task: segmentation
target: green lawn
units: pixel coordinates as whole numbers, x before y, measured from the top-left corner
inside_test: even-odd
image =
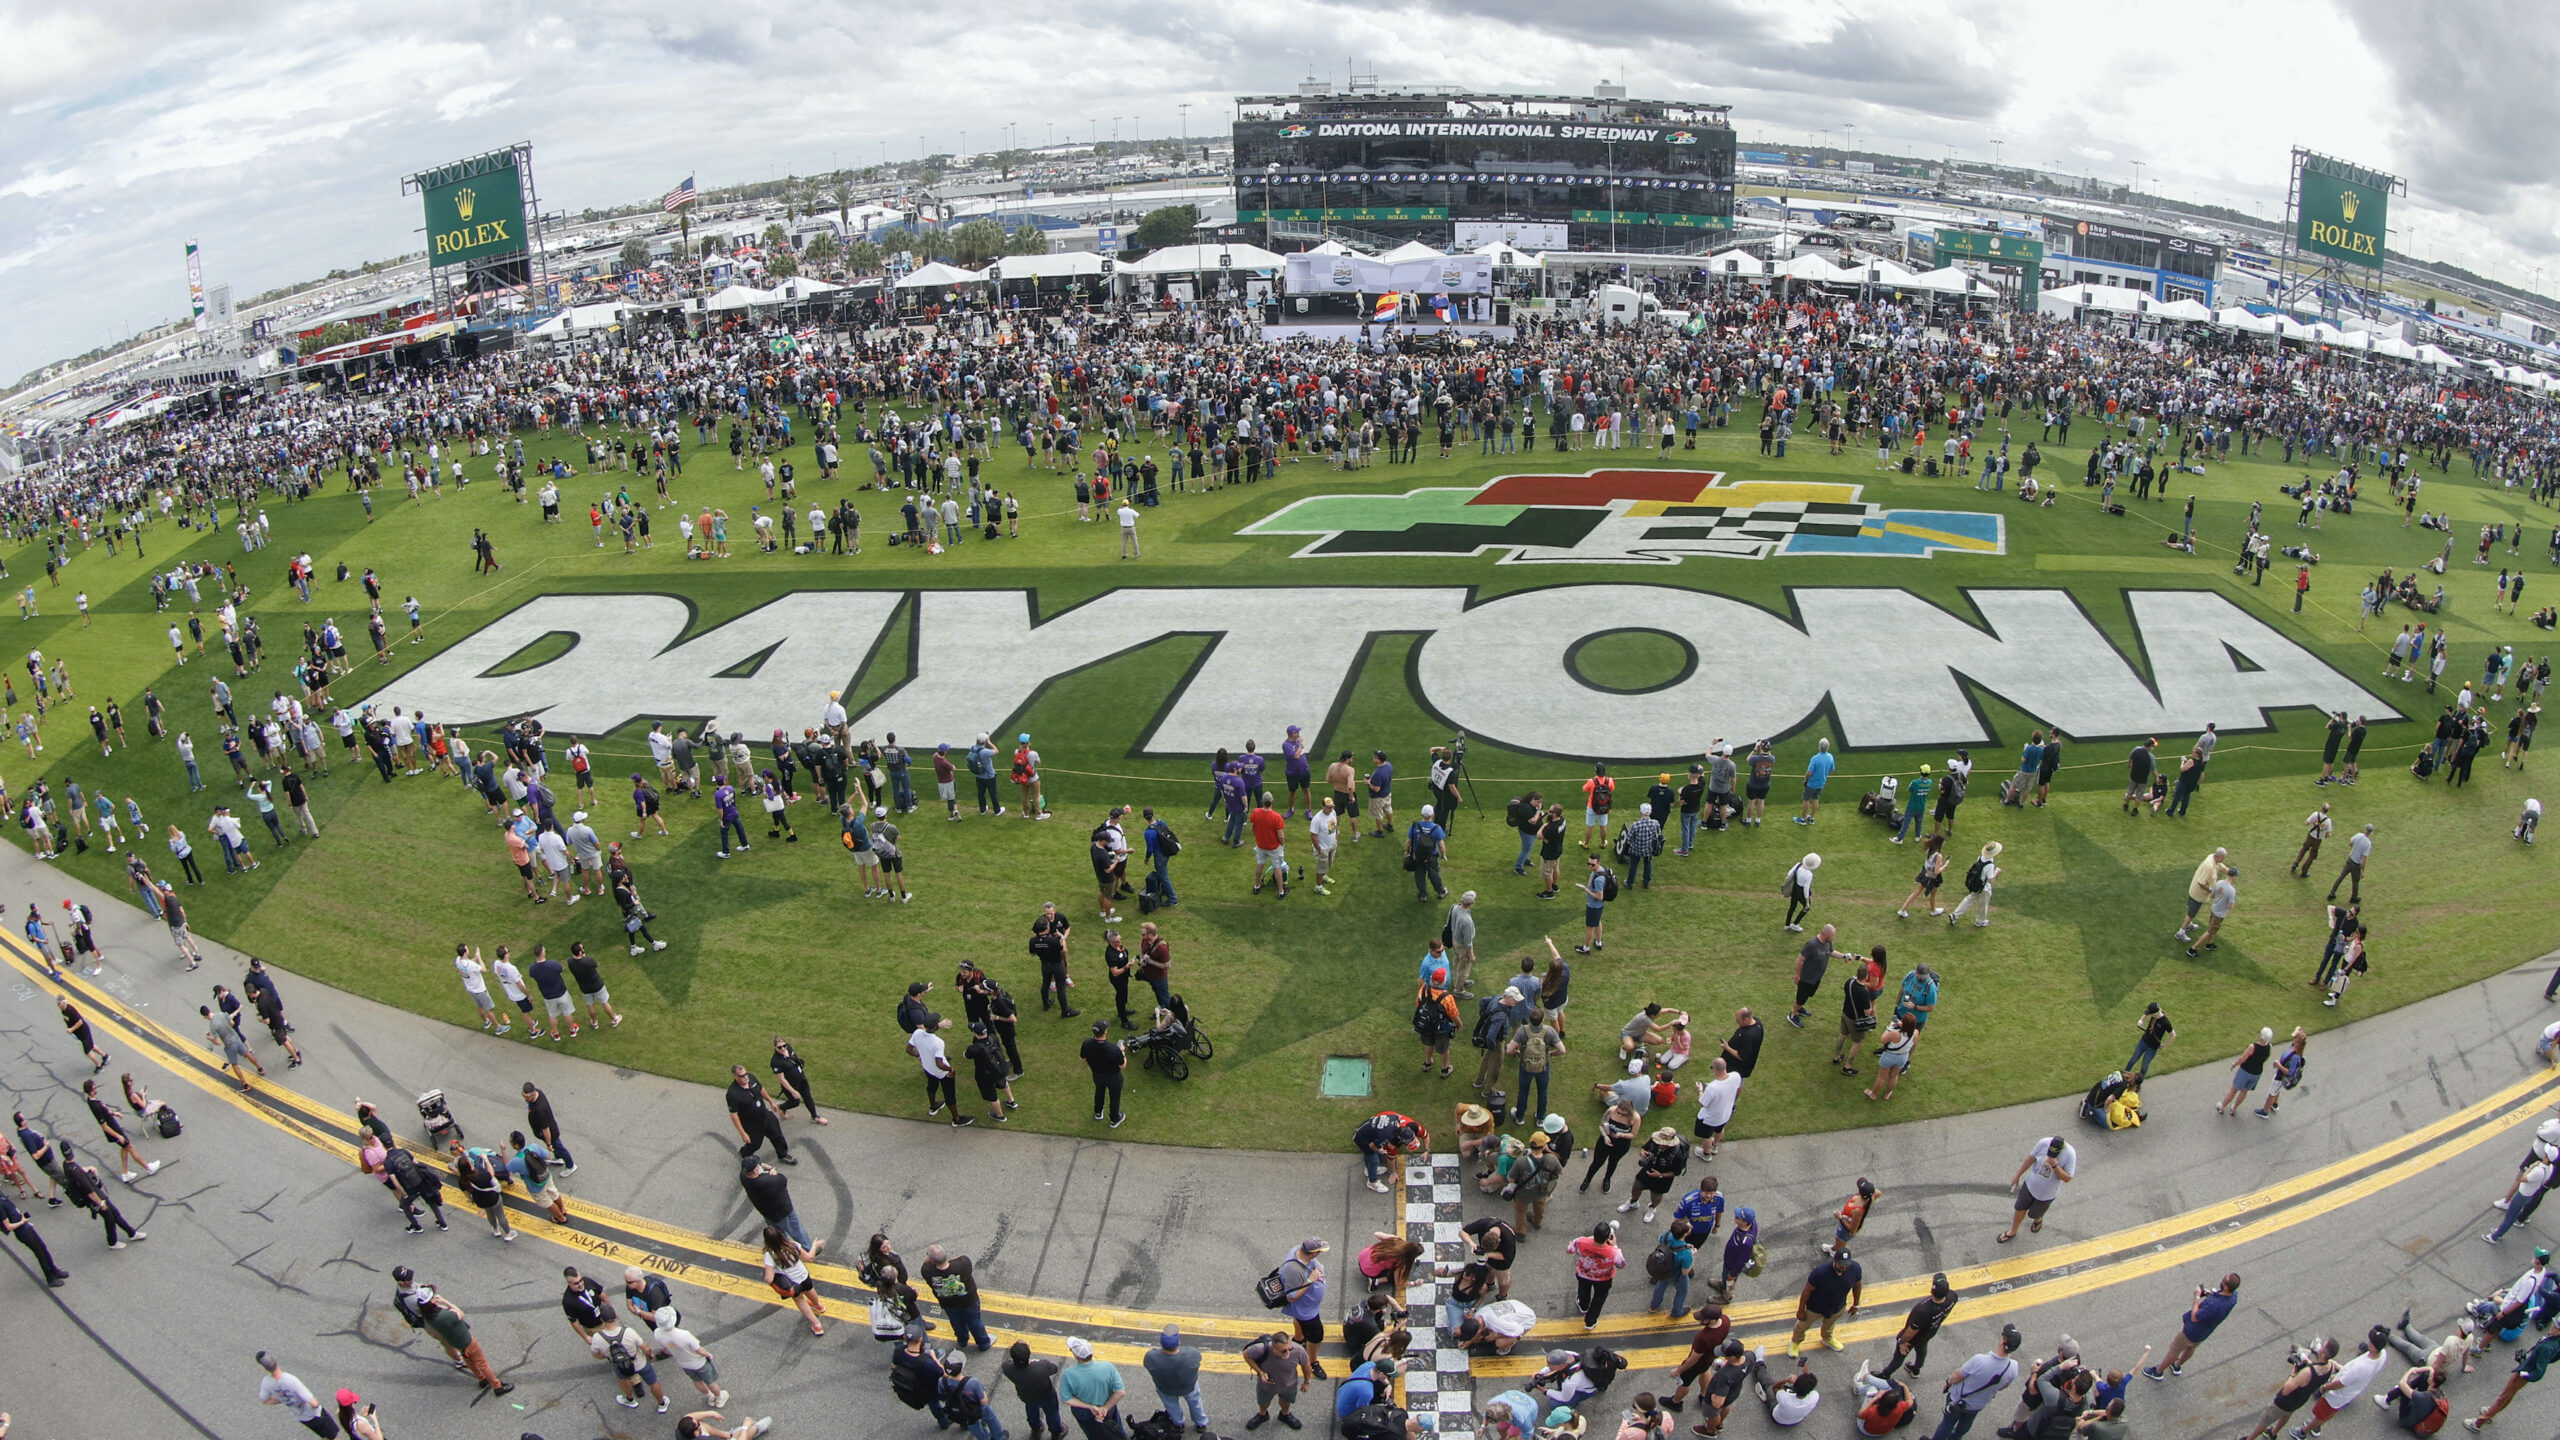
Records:
[[[2506,833],[2529,786],[2488,756],[2468,790],[2417,782],[2404,768],[2420,725],[2376,726],[2361,787],[2314,791],[2320,726],[2307,712],[2226,740],[2189,819],[2126,819],[2117,808],[2123,741],[2079,743],[2049,809],[1998,810],[1991,794],[2033,720],[1978,689],[1988,744],[1957,848],[2001,838],[2006,872],[1991,930],[1894,920],[1917,856],[1853,813],[1856,793],[1943,751],[1848,753],[1819,825],[1714,834],[1613,910],[1606,954],[1579,964],[1558,1102],[1582,1126],[1618,1024],[1649,998],[1694,1012],[1710,1049],[1739,1003],[1782,1015],[1793,946],[1778,927],[1780,875],[1808,847],[1826,854],[1814,920],[1838,923],[1845,948],[1890,945],[1894,975],[1925,959],[1948,979],[1918,1070],[1889,1108],[1908,1119],[2081,1090],[2129,1050],[2132,1016],[2159,999],[2183,1025],[2172,1063],[2218,1062],[2259,1026],[2322,1025],[2465,983],[2553,947],[2560,893]],[[803,806],[803,842],[716,861],[703,803],[673,803],[674,840],[628,841],[668,950],[607,965],[630,1024],[576,1044],[611,1062],[706,1081],[791,1033],[831,1104],[916,1114],[915,1074],[889,1018],[905,983],[976,958],[1029,1004],[1038,987],[1023,939],[1044,898],[1077,915],[1079,999],[1089,1019],[1109,1013],[1084,854],[1087,830],[1113,802],[1167,808],[1190,842],[1174,873],[1185,903],[1166,916],[1182,990],[1219,1045],[1185,1085],[1134,1075],[1127,1139],[1264,1147],[1340,1148],[1358,1116],[1383,1103],[1443,1125],[1466,1080],[1421,1079],[1408,1023],[1415,960],[1441,923],[1381,843],[1348,848],[1334,895],[1247,896],[1248,858],[1215,846],[1200,760],[1141,757],[1138,746],[1209,642],[1178,635],[1052,682],[1017,723],[1039,734],[1056,821],[942,820],[921,811],[905,826],[915,904],[864,902],[830,826]],[[1306,536],[1238,537],[1239,528],[1310,492],[1397,493],[1533,467],[1474,455],[1346,475],[1302,464],[1257,487],[1168,497],[1146,520],[1147,559],[1120,564],[1109,525],[1078,523],[1063,479],[1001,454],[993,472],[1024,499],[1023,537],[931,557],[882,545],[894,507],[858,493],[869,534],[860,558],[748,554],[744,517],[762,486],[704,451],[676,494],[730,511],[735,559],[689,565],[662,510],[655,551],[597,550],[583,522],[545,528],[492,483],[417,505],[382,496],[372,522],[345,493],[271,511],[278,544],[243,558],[234,539],[156,528],[150,553],[241,561],[275,653],[268,675],[234,683],[245,709],[276,687],[303,618],[334,614],[361,649],[363,598],[355,584],[321,583],[307,609],[281,581],[290,554],[380,570],[390,600],[415,592],[429,613],[425,645],[398,647],[403,669],[543,592],[673,591],[695,607],[697,633],[795,587],[1036,588],[1043,616],[1128,585],[1469,584],[1485,595],[1589,581],[1697,587],[1787,613],[1789,585],[1898,585],[1964,610],[1959,587],[2067,586],[2106,636],[2134,651],[2124,588],[2212,587],[2404,709],[2423,710],[2422,688],[2374,680],[2379,631],[2357,633],[2352,592],[2369,571],[2418,564],[2443,544],[2380,508],[2327,521],[2312,612],[2290,615],[2286,565],[2260,590],[2233,581],[2227,556],[2251,500],[2266,500],[2280,543],[2296,538],[2278,485],[2302,472],[2251,460],[2197,481],[2199,558],[2157,545],[2178,504],[2104,518],[2077,487],[2049,511],[1973,494],[1968,482],[1876,476],[1870,454],[1761,461],[1739,427],[1674,458],[1750,478],[1848,479],[1885,504],[2001,511],[2009,553],[1903,560],[1691,558],[1675,566],[1498,566],[1485,559],[1291,558]],[[609,904],[528,906],[476,799],[432,776],[388,786],[344,767],[315,789],[323,838],[276,855],[252,821],[263,868],[191,894],[198,929],[294,968],[450,1023],[472,1023],[446,959],[455,941],[608,945],[620,932]],[[114,694],[141,741],[140,689],[153,685],[222,780],[205,693],[218,655],[173,669],[138,561],[82,554],[20,638],[71,661],[80,701],[51,720],[43,773],[138,797],[155,824],[180,819],[199,840],[210,796],[190,797],[165,743],[97,757],[83,707]],[[1477,742],[1470,758],[1481,808],[1460,813],[1448,879],[1481,892],[1482,974],[1580,936],[1579,908],[1511,877],[1502,801],[1530,785],[1577,788],[1587,764]],[[1270,716],[1267,750],[1290,719],[1321,723],[1320,749],[1387,747],[1409,777],[1448,730],[1413,698],[1414,637],[1387,634],[1370,645],[1335,716]],[[1878,1114],[1828,1062],[1837,983],[1801,1036],[1777,1025],[1737,1135],[1865,1125]],[[2305,985],[2319,948],[2319,902],[2352,825],[2382,825],[2369,893],[2374,972],[2333,1012]],[[1030,1016],[1021,1126],[1088,1131],[1073,1024]],[[2218,952],[2191,962],[2170,941],[2187,873],[2215,845],[2229,845],[2243,870],[2241,904]],[[2549,648],[2525,621],[2495,614],[2465,547],[2448,578],[2454,675],[2476,675],[2485,641]],[[1681,672],[1682,647],[1646,632],[1582,644],[1570,663],[1591,684],[1639,691]],[[2464,525],[2525,521],[2532,604],[2548,578],[2533,531],[2550,513],[2477,484],[2460,464],[2425,493]],[[2285,878],[2301,816],[2325,795],[2342,823],[2316,883]],[[909,676],[909,606],[846,699],[857,710]],[[1381,1088],[1373,1101],[1319,1101],[1317,1071],[1330,1055],[1374,1056]],[[645,758],[640,722],[595,744],[609,821],[628,813],[615,780]],[[474,578],[466,542],[487,527],[507,567],[495,581]],[[1820,716],[1780,748],[1782,775],[1838,725]],[[1632,457],[1541,454],[1533,468],[1583,470]],[[63,863],[111,886],[115,862],[95,852]],[[1272,666],[1294,660],[1284,632],[1260,641]],[[585,476],[565,488],[573,517],[599,487]],[[342,696],[399,673],[364,665]],[[43,564],[32,549],[8,557],[21,581]],[[90,591],[94,624],[70,616],[77,587]],[[22,756],[2,772],[16,788],[34,777]],[[532,456],[570,448],[535,436]]]

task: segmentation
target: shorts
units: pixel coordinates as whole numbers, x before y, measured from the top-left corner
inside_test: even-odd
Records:
[[[287,1037],[291,1028],[282,1016],[267,1021],[267,1029],[277,1046],[283,1046],[289,1043]]]
[[[993,1080],[981,1077],[975,1081],[981,1099],[991,1104],[997,1100],[1003,1089],[1005,1081]]]
[[[895,874],[902,873],[904,868],[902,855],[879,858],[878,862],[885,873]]]
[[[1314,853],[1315,857],[1314,869],[1317,876],[1322,877],[1328,875],[1333,865],[1339,847],[1316,848]]]
[[[1284,859],[1284,851],[1280,848],[1264,849],[1256,846],[1254,853],[1255,866],[1257,871],[1269,866],[1280,866]]]
[[[660,1383],[653,1363],[644,1361],[635,1372],[629,1375],[618,1375],[619,1378],[641,1386],[654,1387]]]
[[[688,1379],[703,1385],[718,1388],[720,1377],[716,1364],[710,1356],[704,1354],[699,1365],[684,1372]]]
[[[1586,807],[1584,823],[1586,827],[1600,827],[1608,824],[1608,817],[1606,813]]]
[[[584,991],[580,992],[587,1004],[591,1005],[600,1004],[610,1004],[611,996],[607,987],[600,987],[593,991]]]
[[[518,863],[516,867],[523,878],[531,879],[534,875],[534,866],[530,861]]]
[[[880,864],[879,856],[872,850],[867,847],[853,851],[853,858],[858,867],[874,867]]]
[[[1844,1014],[1840,1021],[1839,1034],[1844,1038],[1855,1038],[1873,1028],[1871,1019],[1869,1024],[1862,1026],[1853,1018]]]
[[[484,990],[468,990],[467,992],[478,1008],[484,1012],[494,1011],[495,1006],[491,996]]]
[[[1712,1125],[1702,1121],[1694,1121],[1692,1133],[1695,1138],[1704,1141],[1711,1141],[1719,1138],[1727,1125],[1721,1123]]]
[[[2206,902],[2191,897],[2186,900],[2186,909],[2187,917],[2191,921],[2196,917]]]
[[[1348,792],[1336,790],[1331,792],[1337,817],[1347,818],[1356,815],[1352,795]]]
[[[2233,1088],[2243,1093],[2252,1092],[2259,1086],[2261,1075],[2248,1072],[2244,1070],[2235,1072],[2232,1084]]]
[[[1603,921],[1604,907],[1600,905],[1585,905],[1585,922],[1586,928],[1599,928]]]
[[[954,781],[938,781],[936,785],[937,797],[946,801],[956,800],[956,780]]]
[[[576,789],[581,790],[588,790],[593,788],[593,777],[591,771],[577,771],[574,776]]]
[[[576,1007],[574,1001],[565,993],[558,996],[545,996],[543,1000],[544,1011],[547,1016],[555,1018],[570,1018],[574,1016]]]
[[[1800,1010],[1820,989],[1820,981],[1813,982],[1797,982],[1794,1007]]]
[[[530,997],[523,995],[508,996],[518,1007],[520,1012],[528,1015],[532,1013],[533,1005]]]
[[[1746,783],[1745,797],[1750,800],[1766,800],[1769,790],[1769,782],[1764,780],[1754,780]]]
[[[2013,1209],[2026,1215],[2031,1219],[2040,1221],[2050,1208],[2053,1200],[2036,1198],[2022,1182],[2015,1191]]]
[[[1802,801],[1809,803],[1819,801],[1824,787],[1813,785],[1807,785],[1802,792]]]
[[[1907,1049],[1899,1051],[1888,1051],[1878,1057],[1879,1071],[1896,1071],[1906,1069],[1911,1061],[1911,1052]]]
[[[1295,1383],[1284,1386],[1275,1386],[1257,1376],[1255,1383],[1256,1402],[1259,1407],[1267,1407],[1276,1399],[1287,1405],[1294,1405],[1301,1387]]]

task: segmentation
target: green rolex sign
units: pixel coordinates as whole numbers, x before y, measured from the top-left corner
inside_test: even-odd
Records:
[[[2301,173],[2296,241],[2299,251],[2379,270],[2383,266],[2388,194],[2383,187],[2363,184],[2305,168]]]
[[[526,251],[528,240],[519,171],[512,163],[471,176],[427,188],[424,193],[430,265],[436,267]]]

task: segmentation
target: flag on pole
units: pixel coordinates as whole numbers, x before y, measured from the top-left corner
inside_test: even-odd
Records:
[[[1373,309],[1373,323],[1392,323],[1399,318],[1401,296],[1399,292],[1389,292],[1378,296]]]
[[[696,193],[694,177],[688,176],[678,186],[666,193],[662,200],[662,211],[675,212],[694,202]]]

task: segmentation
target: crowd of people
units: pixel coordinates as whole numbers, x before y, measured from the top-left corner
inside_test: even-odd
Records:
[[[1022,503],[995,479],[1002,446],[1037,473],[1070,476],[1079,518],[1118,517],[1134,558],[1136,507],[1297,466],[1416,464],[1427,435],[1442,454],[1694,445],[1701,430],[1757,425],[1765,455],[1819,436],[1835,454],[1872,438],[1882,465],[2028,482],[2047,447],[2090,445],[2080,479],[2165,501],[2173,477],[2259,451],[2335,472],[2313,481],[2299,524],[2352,507],[2360,478],[2381,477],[2405,518],[2424,484],[2466,464],[2472,478],[2547,502],[2560,490],[2553,412],[2501,387],[2448,390],[2432,377],[2215,338],[2170,344],[2025,318],[1935,333],[1890,303],[1714,297],[1693,332],[1533,324],[1504,349],[1438,358],[1310,344],[1260,345],[1211,315],[1052,318],[1007,338],[956,322],[778,348],[754,326],[637,333],[613,348],[505,353],[335,391],[280,393],[128,428],[0,487],[10,532],[46,544],[48,578],[91,545],[135,548],[161,526],[236,533],[257,556],[292,509],[338,482],[426,505],[484,480],[554,523],[584,490],[597,546],[648,548],[661,509],[688,555],[732,556],[729,512],[701,501],[686,466],[750,475],[766,492],[744,524],[759,556],[861,555],[852,496],[805,508],[793,448],[808,442],[819,484],[869,475],[895,540],[938,549],[1020,534]],[[1424,1071],[1453,1076],[1456,1039],[1480,1054],[1452,1124],[1474,1185],[1512,1206],[1467,1224],[1466,1259],[1442,1263],[1391,1233],[1361,1251],[1361,1333],[1335,1398],[1344,1435],[1419,1433],[1392,1381],[1414,1342],[1401,1282],[1439,1273],[1443,1344],[1507,1355],[1533,1324],[1510,1271],[1582,1152],[1550,1081],[1577,1044],[1612,1072],[1593,1088],[1599,1113],[1580,1190],[1615,1192],[1622,1162],[1633,1172],[1615,1220],[1604,1213],[1565,1246],[1586,1330],[1641,1245],[1653,1312],[1700,1325],[1672,1384],[1633,1396],[1620,1440],[1661,1440],[1694,1396],[1709,1436],[1747,1393],[1782,1426],[1819,1406],[1807,1348],[1858,1312],[1864,1275],[1853,1244],[1882,1196],[1861,1181],[1797,1294],[1790,1366],[1727,1332],[1734,1287],[1769,1262],[1755,1213],[1707,1174],[1760,1058],[1764,1028],[1747,1006],[1706,1054],[1691,1015],[1655,1004],[1629,1019],[1610,1045],[1568,1040],[1573,962],[1553,943],[1497,983],[1475,972],[1478,891],[1461,888],[1420,961],[1412,1017]],[[359,663],[335,617],[306,624],[270,699],[238,697],[267,668],[248,572],[271,561],[188,562],[152,577],[178,665],[205,660],[210,618],[209,725],[270,850],[319,834],[308,790],[338,756],[390,784],[434,775],[484,806],[528,904],[611,897],[633,956],[666,944],[604,815],[627,803],[629,839],[668,834],[663,807],[709,802],[721,858],[799,838],[791,808],[825,805],[867,895],[911,896],[899,819],[920,808],[914,770],[930,767],[936,801],[956,819],[963,770],[978,813],[1048,818],[1037,750],[987,735],[912,752],[853,732],[839,694],[794,739],[652,728],[626,800],[605,798],[582,738],[527,716],[467,737],[441,719],[334,697]],[[1444,899],[1448,828],[1456,822],[1453,757],[1434,754],[1426,800],[1401,824],[1386,750],[1324,762],[1293,727],[1278,752],[1278,786],[1254,743],[1212,765],[1225,842],[1253,848],[1255,892],[1324,891],[1346,843],[1383,840],[1404,860],[1418,897]],[[1715,749],[1627,805],[1605,764],[1578,799],[1517,796],[1504,822],[1519,834],[1516,876],[1583,902],[1581,957],[1605,952],[1607,914],[1702,833],[1763,825],[1781,758],[1769,742]],[[2064,1338],[2032,1365],[2014,1328],[1948,1376],[1938,1440],[1957,1440],[2012,1385],[2011,1440],[2118,1440],[2129,1375],[2163,1380],[2214,1332],[2239,1277],[2200,1288],[2159,1366],[2103,1370]],[[138,698],[141,740],[109,697],[88,712],[92,784],[32,782],[13,808],[41,859],[106,850],[190,969],[199,963],[180,886],[134,852],[150,827],[128,793],[119,807],[99,772],[166,744],[193,794],[213,787],[156,689]],[[2560,1319],[2546,1258],[2443,1343],[2382,1325],[2342,1362],[2335,1343],[2296,1356],[2260,1430],[2312,1431],[2381,1378],[2395,1351],[2413,1363],[2376,1399],[2413,1429],[2491,1336]],[[1761,1008],[1800,1030],[1841,982],[1835,1066],[1889,1103],[1948,995],[1925,963],[1896,976],[1882,942],[1852,953],[1838,921],[1794,946],[1789,996]],[[861,1262],[900,1340],[891,1364],[900,1399],[981,1439],[1002,1440],[989,1383],[960,1349],[934,1350],[916,1279],[956,1336],[987,1348],[969,1258],[932,1251],[913,1278],[884,1235]],[[708,1407],[682,1417],[679,1435],[752,1437],[771,1423],[722,1418],[731,1401],[660,1280],[629,1271],[618,1302],[572,1268],[562,1305],[628,1408],[672,1406],[655,1362],[673,1360]],[[777,1166],[794,1166],[785,1114],[822,1124],[805,1061],[777,1037],[768,1088],[742,1064],[726,1098],[767,1281],[824,1334],[817,1252]],[[621,1023],[599,956],[463,944],[451,961],[484,1029],[561,1043]],[[899,1008],[932,1117],[967,1126],[958,1072],[969,1069],[987,1120],[1016,1108],[1013,995],[965,964],[956,975],[966,1040],[917,983]],[[1122,1071],[1206,1040],[1175,991],[1171,947],[1158,922],[1098,946],[1123,1038],[1096,1020],[1082,1054],[1096,1115],[1122,1120]],[[1914,888],[1896,918],[1990,923],[2003,845],[1950,854],[1970,751],[1919,768],[1896,786],[1890,843],[1920,846]],[[440,1164],[503,1242],[508,1192],[569,1215],[574,1170],[548,1100],[528,1085],[526,1125],[501,1147],[442,1131]],[[1244,1348],[1260,1407],[1244,1427],[1300,1427],[1296,1403],[1325,1370],[1325,1242],[1310,1238],[1272,1270],[1287,1325]],[[1118,1371],[1071,1341],[1069,1365],[1015,1347],[1000,1367],[1035,1434],[1062,1434],[1060,1399],[1088,1440],[1125,1433],[1130,1409]],[[1183,852],[1167,813],[1104,815],[1091,833],[1098,923],[1179,903],[1171,863]],[[2458,785],[2494,734],[2483,696],[2516,705],[2508,763],[2521,764],[2548,662],[2493,648],[2421,757]],[[1480,1434],[1573,1435],[1624,1366],[1607,1348],[1555,1351],[1533,1381],[1487,1400]],[[1908,1423],[1930,1343],[1962,1298],[1944,1281],[1911,1312],[1882,1368],[1849,1380],[1860,1433]],[[245,1015],[299,1063],[273,979],[217,988],[200,1015],[233,1077],[265,1073]],[[2329,1005],[2368,967],[2361,887],[2373,855],[2373,824],[2352,837],[2315,975]],[[2270,1118],[2304,1072],[2307,1037],[2268,1029],[2233,1060],[2223,1112]],[[2210,728],[2171,762],[2147,741],[2126,760],[2128,814],[2185,817],[2214,753]],[[445,1227],[439,1169],[399,1146],[377,1114],[362,1161],[412,1230]],[[468,1313],[403,1267],[394,1306],[487,1390],[507,1389],[473,1338]],[[111,1249],[140,1238],[69,1143],[19,1124],[18,1144],[63,1198],[101,1219]],[[2008,1182],[2015,1206],[2002,1244],[2042,1230],[2078,1153],[2066,1136],[2038,1138]],[[332,1410],[270,1355],[260,1396],[323,1436],[381,1434],[350,1389]],[[2175,1029],[2156,1004],[2089,1118],[2121,1129],[2142,1122],[2141,1083]],[[2180,944],[2213,950],[2240,894],[2226,850],[2205,856],[2185,892]],[[26,657],[32,705],[0,674],[4,715],[31,759],[46,717],[77,698],[61,656]],[[1206,1433],[1198,1357],[1176,1331],[1148,1355],[1147,1376],[1168,1414]],[[174,1136],[176,1116],[125,1077],[130,1127],[92,1087],[87,1099],[127,1182],[149,1170],[133,1139],[147,1124]],[[93,925],[75,903],[58,926],[29,906],[24,932],[50,965],[103,965]],[[1070,917],[1049,906],[1030,927],[1045,1009],[1071,1005]],[[1378,1192],[1404,1156],[1428,1149],[1427,1128],[1385,1112],[1354,1141]],[[2043,805],[2061,767],[2064,736],[2042,730],[2001,789],[2000,804]],[[2433,691],[2449,663],[2441,624],[2406,631],[2391,664]],[[227,803],[194,832],[212,836],[226,874],[258,868],[257,844]],[[1808,850],[1781,880],[1789,936],[1805,933],[1823,857]],[[2355,783],[2365,723],[2340,714],[2320,784]],[[2547,1126],[2497,1234],[2529,1215],[2552,1177]],[[388,663],[394,626],[381,576],[361,577],[372,659]],[[1795,814],[1816,824],[1834,759],[1812,743]],[[165,845],[187,888],[206,883],[187,825],[165,824]],[[0,1193],[0,1222],[65,1280],[30,1220]],[[2537,1341],[2482,1424],[2560,1351]],[[62,1023],[101,1073],[110,1059],[65,998]],[[2327,804],[2306,821],[2300,874],[2336,818]],[[2434,612],[2387,572],[2365,594]],[[499,518],[475,537],[477,569],[498,570]],[[308,602],[316,576],[297,554],[279,582]],[[1621,1244],[1622,1227],[1671,1217],[1652,1244]],[[2269,563],[2257,515],[2236,552]]]

